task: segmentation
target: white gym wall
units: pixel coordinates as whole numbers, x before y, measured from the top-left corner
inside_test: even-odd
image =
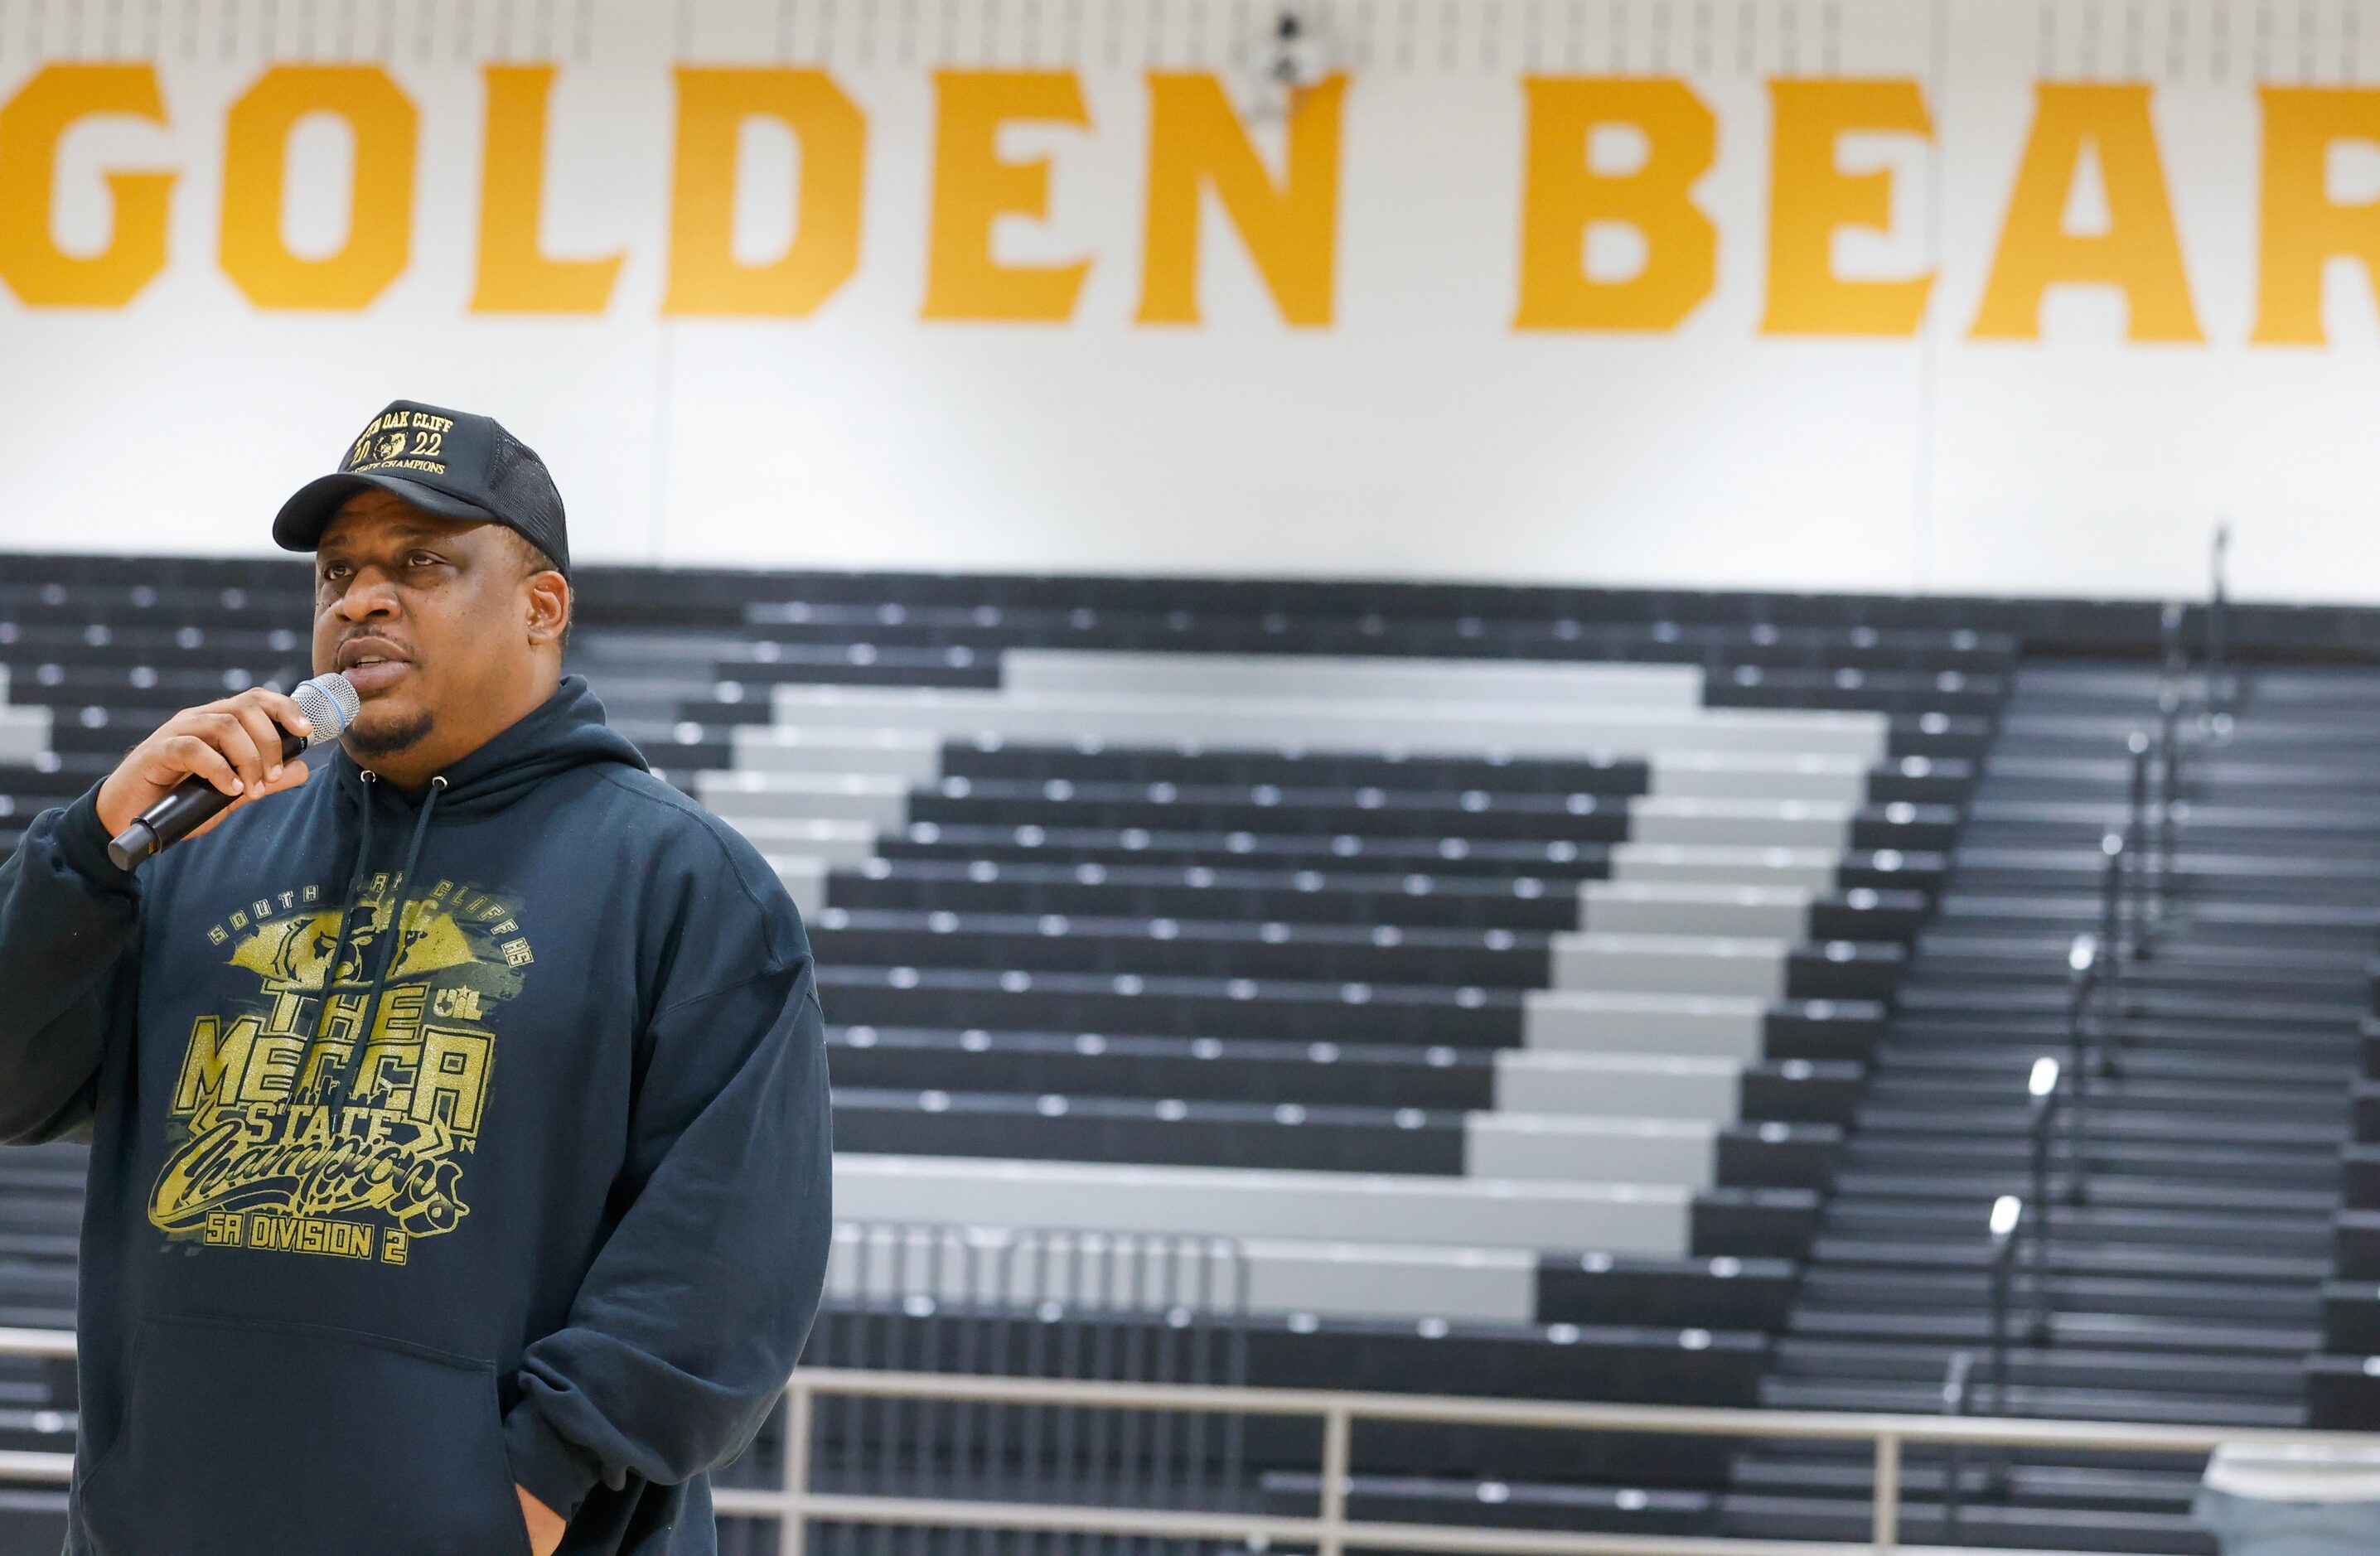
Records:
[[[546,453],[566,493],[581,559],[712,565],[1404,577],[1733,587],[2147,595],[2202,592],[2210,529],[2232,520],[2235,590],[2252,597],[2380,602],[2380,317],[2365,269],[2338,257],[2318,285],[2326,345],[2252,345],[2264,246],[2261,87],[2380,83],[2380,0],[1328,0],[1318,12],[1344,94],[1329,322],[1291,327],[1216,198],[1205,198],[1199,324],[1139,324],[1151,71],[1213,71],[1255,113],[1249,60],[1274,11],[1268,0],[0,0],[0,103],[59,61],[152,65],[166,123],[115,113],[76,120],[50,156],[0,119],[0,243],[88,257],[112,242],[111,172],[174,174],[164,266],[120,307],[32,302],[0,279],[0,549],[262,552],[272,509],[396,395],[490,410]],[[1672,329],[1517,329],[1526,114],[1524,76],[1676,78],[1716,116],[1716,160],[1690,194],[1718,233],[1715,285]],[[665,318],[676,101],[674,65],[822,67],[867,122],[857,270],[805,318]],[[404,264],[384,289],[334,311],[258,305],[222,261],[227,112],[272,64],[376,63],[419,113]],[[2131,342],[2117,286],[2049,286],[2034,340],[1973,338],[2043,83],[2148,84],[2156,158],[2108,189],[2095,145],[2076,162],[2064,224],[2086,236],[2164,187],[2199,342]],[[1938,278],[1910,333],[1868,338],[1767,333],[1773,78],[1914,81],[1935,132],[1847,135],[1839,165],[1891,172],[1889,227],[1832,239],[1840,279]],[[1048,215],[998,218],[990,254],[1005,266],[1090,262],[1068,317],[1038,323],[924,321],[939,69],[1073,72],[1090,124],[1015,123],[997,136],[1000,158],[1048,164]],[[625,257],[599,312],[551,318],[473,312],[490,63],[554,64],[540,241],[552,258]],[[352,189],[391,188],[387,161],[358,167],[346,122],[317,114],[288,137],[280,239],[302,261],[342,249]],[[759,262],[794,239],[795,138],[762,120],[741,137],[736,253]],[[2332,144],[2321,200],[2343,209],[2380,197],[2380,140]],[[1644,258],[1636,232],[1607,224],[1587,236],[1587,273],[1616,281]],[[1645,139],[1616,130],[1597,139],[1595,166],[1624,173]],[[1278,170],[1282,128],[1256,131]]]

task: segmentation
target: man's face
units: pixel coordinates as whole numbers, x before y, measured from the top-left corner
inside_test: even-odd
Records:
[[[350,499],[325,530],[316,552],[316,612],[312,641],[313,673],[344,672],[360,696],[361,710],[344,739],[359,760],[402,756],[390,769],[423,767],[421,777],[474,748],[535,705],[543,692],[521,704],[537,681],[540,663],[529,624],[536,614],[522,549],[500,525],[437,518],[385,492],[371,490]]]

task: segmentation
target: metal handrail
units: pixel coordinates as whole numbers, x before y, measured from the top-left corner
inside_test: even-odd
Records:
[[[2016,1196],[2003,1195],[1993,1203],[1988,1221],[1991,1259],[1988,1280],[1989,1343],[1994,1409],[2003,1416],[2008,1414],[2010,1387],[2010,1323],[2015,1258],[2021,1244],[2018,1234],[2027,1218],[2025,1202]]]
[[[76,1335],[70,1331],[0,1327],[0,1355],[53,1359],[72,1359],[78,1353]]]
[[[2091,933],[2077,934],[2067,957],[2073,982],[2068,1008],[2068,1054],[2064,1070],[2068,1093],[2063,1109],[2067,1120],[2068,1172],[2065,1199],[2068,1204],[2080,1206],[2087,1199],[2093,1073],[2098,1059],[2093,1018],[2107,957],[2104,942]]]
[[[2156,865],[2153,907],[2155,921],[2161,931],[2166,926],[2177,872],[2178,825],[2182,812],[2180,797],[2180,768],[2182,747],[2180,734],[2181,698],[2180,685],[2169,676],[2159,690],[2158,796],[2155,808]]]
[[[1945,1451],[1945,1485],[1940,1501],[1945,1538],[1961,1541],[1964,1469],[1964,1446],[1953,1443]],[[1973,1359],[1972,1353],[1961,1349],[1950,1355],[1942,1386],[1942,1414],[1952,1416],[1964,1416],[1968,1411]]]
[[[2036,1058],[2027,1078],[2030,1197],[2029,1237],[2033,1287],[2028,1335],[2036,1346],[2048,1343],[2051,1328],[2049,1250],[2053,1236],[2051,1177],[2051,1148],[2063,1101],[2062,1067],[2058,1059],[2046,1055]]]
[[[2218,524],[2214,534],[2210,565],[2210,593],[2205,624],[2205,687],[2210,724],[2223,720],[2231,709],[2231,687],[2224,662],[2228,644],[2228,608],[2227,564],[2230,533],[2228,522]]]
[[[2149,899],[2152,884],[2151,849],[2153,743],[2147,732],[2135,729],[2128,737],[2127,746],[2130,760],[2125,826],[2119,920],[2129,928],[2124,948],[2129,960],[2148,960],[2153,952]]]
[[[801,1369],[793,1377],[785,1493],[720,1489],[713,1495],[721,1513],[791,1518],[780,1540],[783,1556],[800,1556],[800,1518],[944,1527],[1073,1529],[1310,1544],[1323,1556],[1342,1556],[1348,1547],[1497,1556],[1852,1556],[1855,1553],[1911,1551],[1928,1556],[1948,1550],[1899,1544],[1901,1451],[1908,1444],[2055,1448],[2202,1455],[2227,1442],[2343,1442],[2380,1446],[2380,1439],[2351,1434],[2080,1422],[1474,1399],[1328,1391],[1086,1382],[1048,1380]],[[1389,1420],[1573,1430],[1872,1442],[1876,1467],[1871,1541],[1860,1544],[1545,1533],[1350,1521],[1345,1512],[1350,1428],[1355,1420]],[[936,1499],[822,1495],[808,1491],[806,1477],[808,1399],[825,1393],[883,1398],[1207,1411],[1320,1417],[1325,1427],[1320,1516],[1313,1519],[953,1502]]]
[[[2121,830],[2104,833],[2100,847],[2105,863],[2101,880],[2099,941],[2108,982],[2120,976],[2122,954],[2122,937],[2126,839]]]
[[[1494,1399],[1204,1384],[1173,1384],[801,1368],[787,1381],[783,1489],[713,1487],[713,1506],[724,1516],[780,1519],[780,1556],[801,1556],[808,1520],[954,1528],[1090,1532],[1313,1546],[1320,1556],[1342,1556],[1350,1547],[1473,1556],[1870,1556],[1876,1552],[1957,1556],[1950,1549],[1900,1544],[1902,1448],[1910,1444],[2204,1454],[2226,1443],[2380,1448],[2380,1435],[2216,1427]],[[1543,1429],[1872,1443],[1876,1469],[1871,1542],[1854,1543],[1596,1535],[1350,1520],[1346,1513],[1354,1422],[1393,1421]],[[930,1496],[851,1495],[811,1491],[808,1480],[817,1402],[821,1396],[965,1404],[1060,1406],[1318,1418],[1324,1427],[1319,1514],[1315,1517],[968,1501]],[[71,1477],[71,1453],[0,1453],[0,1481],[65,1483]],[[65,1356],[75,1354],[71,1334],[0,1330],[0,1355]]]

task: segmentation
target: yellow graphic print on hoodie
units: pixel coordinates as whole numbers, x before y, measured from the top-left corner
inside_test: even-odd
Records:
[[[445,881],[410,901],[400,881],[372,877],[340,951],[339,916],[311,889],[258,902],[208,930],[209,940],[232,946],[228,962],[258,978],[258,997],[194,1021],[169,1106],[169,1153],[150,1197],[149,1220],[174,1239],[202,1246],[239,1246],[405,1263],[413,1239],[451,1231],[468,1215],[463,1162],[480,1137],[496,1043],[487,1021],[492,1007],[516,996],[533,956],[512,904]],[[396,904],[403,901],[403,925],[377,1003],[369,998]],[[357,1033],[368,1021],[370,1032],[357,1054]],[[327,970],[332,991],[326,1012],[322,995]]]

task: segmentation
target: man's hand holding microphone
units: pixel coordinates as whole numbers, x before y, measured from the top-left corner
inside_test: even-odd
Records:
[[[357,695],[343,676],[334,673],[304,682],[292,696],[261,687],[179,712],[134,748],[103,783],[96,798],[99,818],[114,839],[109,852],[120,868],[131,869],[166,845],[213,828],[231,810],[305,783],[310,768],[297,751],[338,737],[358,709]]]

